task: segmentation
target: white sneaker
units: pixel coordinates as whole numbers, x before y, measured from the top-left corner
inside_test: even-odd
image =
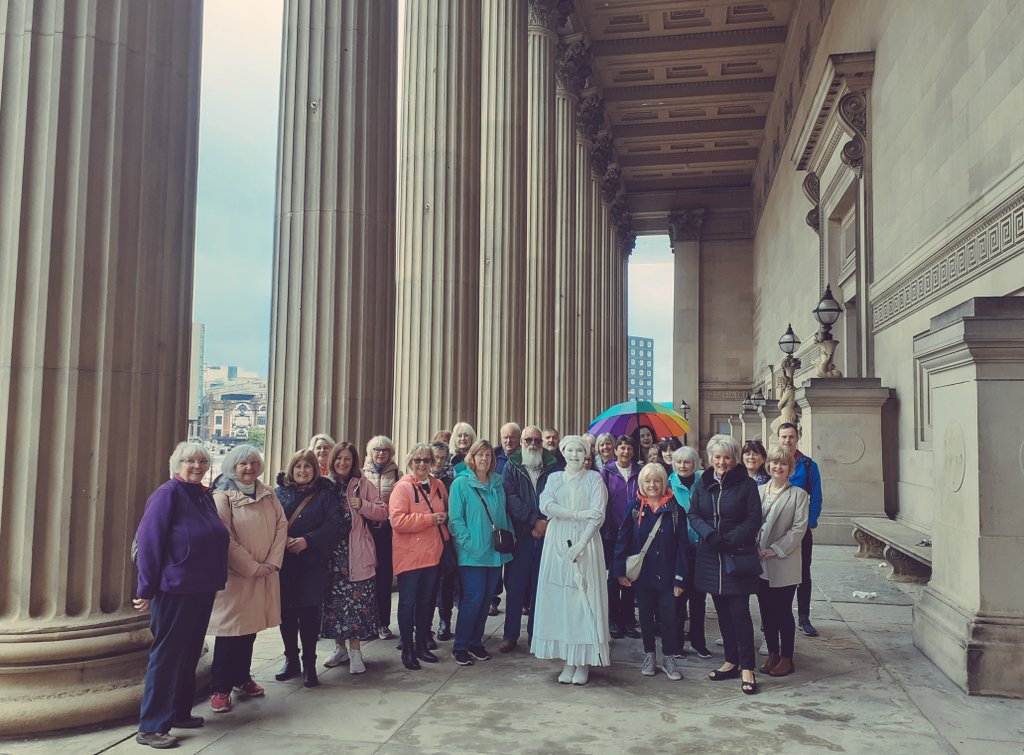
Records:
[[[656,672],[656,658],[655,653],[645,653],[645,658],[642,667],[641,674],[645,676],[654,676]]]
[[[769,656],[769,651],[766,639],[763,639],[758,652],[762,656]]]
[[[366,669],[362,656],[361,650],[353,650],[350,654],[350,661],[351,659],[349,673],[355,675],[364,673]]]
[[[663,660],[662,668],[669,680],[676,681],[683,679],[682,674],[678,668],[675,658],[672,656],[665,656]]]
[[[336,646],[333,652],[324,664],[328,668],[333,668],[350,662],[350,657],[347,650],[344,645],[336,645]]]
[[[573,681],[576,667],[568,664],[565,664],[563,669],[558,678],[558,682],[561,684],[571,684]]]
[[[589,667],[585,665],[575,666],[575,672],[571,680],[573,685],[581,686],[586,684],[589,678]]]

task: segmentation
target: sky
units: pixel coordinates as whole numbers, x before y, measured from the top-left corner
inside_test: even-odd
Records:
[[[194,319],[206,325],[206,365],[233,365],[268,375],[269,343],[282,12],[283,0],[205,0],[204,13],[194,299]],[[629,334],[655,338],[655,400],[671,400],[672,261],[667,236],[639,237],[629,268]],[[244,33],[239,33],[240,18],[245,18]]]

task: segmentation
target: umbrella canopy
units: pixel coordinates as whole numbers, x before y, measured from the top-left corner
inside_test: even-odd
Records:
[[[590,432],[595,435],[607,432],[615,436],[624,435],[632,435],[639,426],[646,425],[653,428],[656,438],[687,435],[690,428],[689,423],[676,410],[655,402],[631,400],[613,406],[603,412],[594,419],[589,428]]]

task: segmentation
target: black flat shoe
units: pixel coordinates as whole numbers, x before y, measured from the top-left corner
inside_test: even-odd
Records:
[[[435,663],[439,662],[439,658],[427,648],[421,648],[416,650],[415,656],[420,660],[429,663]]]
[[[278,681],[285,681],[300,676],[302,672],[301,667],[298,660],[287,660],[277,674],[275,674],[275,679]]]
[[[420,670],[421,666],[416,656],[414,647],[405,647],[402,651],[402,662],[404,667],[409,670]]]
[[[750,695],[757,694],[759,687],[756,678],[752,681],[741,680],[741,691],[745,694]]]
[[[315,668],[315,664],[311,664],[305,668],[303,674],[303,683],[305,687],[312,688],[319,685],[319,680]]]
[[[194,729],[203,727],[205,720],[203,716],[197,716],[191,715],[183,719],[177,720],[172,723],[172,728],[177,728]]]
[[[731,668],[733,669],[723,671],[718,669],[710,671],[707,676],[709,680],[718,681],[737,679],[741,677],[741,670],[737,667]]]

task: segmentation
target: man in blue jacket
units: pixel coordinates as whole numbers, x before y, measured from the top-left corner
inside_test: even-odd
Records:
[[[516,452],[520,448],[522,430],[518,424],[514,422],[506,422],[500,429],[500,450],[497,452],[495,474],[502,475],[509,456]]]
[[[818,630],[810,623],[811,579],[810,572],[813,540],[812,531],[817,525],[823,502],[820,471],[812,458],[804,454],[798,449],[799,433],[797,426],[789,422],[780,424],[778,431],[779,444],[791,452],[796,461],[790,482],[793,486],[802,488],[810,495],[810,505],[808,527],[802,541],[801,553],[802,565],[802,580],[797,590],[798,624],[806,636],[818,636]]]
[[[560,469],[555,457],[542,447],[542,432],[537,426],[527,426],[521,433],[521,447],[509,456],[502,473],[508,512],[515,530],[516,546],[512,561],[508,564],[505,583],[506,601],[506,615],[502,641],[499,646],[499,652],[508,653],[515,649],[521,633],[521,621],[524,605],[533,606],[536,593],[539,569],[547,521],[539,509],[539,498],[551,473]],[[534,615],[531,609],[528,622],[528,636],[532,639]]]

